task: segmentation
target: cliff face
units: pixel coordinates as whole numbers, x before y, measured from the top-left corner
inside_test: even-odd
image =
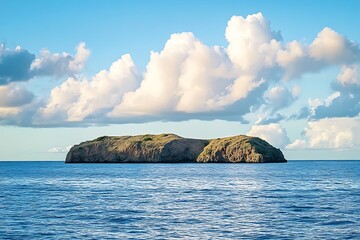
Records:
[[[208,143],[208,140],[186,139],[173,134],[163,134],[159,135],[145,135],[135,136],[113,137],[101,137],[94,140],[82,143],[71,148],[66,158],[66,162],[73,163],[89,162],[94,163],[101,162],[128,163],[132,162],[136,163],[151,162],[149,163],[174,162],[194,162],[194,161]]]
[[[173,134],[162,134],[160,135],[147,135],[114,137],[101,137],[94,140],[81,143],[72,147],[66,157],[66,163],[171,163],[194,162],[231,162],[235,163],[240,162],[247,163],[276,162],[286,162],[282,152],[259,138],[244,136],[239,136],[209,140],[193,139],[183,138]]]
[[[260,138],[241,135],[238,136],[215,139],[211,140],[198,157],[196,162],[215,162],[246,163],[253,163],[276,162],[286,162],[286,161],[281,151]]]

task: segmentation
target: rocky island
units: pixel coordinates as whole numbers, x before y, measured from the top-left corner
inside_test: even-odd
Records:
[[[274,147],[267,142],[257,137],[253,137],[241,135],[230,137],[206,140],[185,138],[172,134],[161,134],[159,135],[149,135],[127,136],[115,137],[103,136],[90,141],[83,142],[71,148],[66,157],[66,163],[188,163],[196,162],[203,163],[257,163],[286,162],[281,150]]]

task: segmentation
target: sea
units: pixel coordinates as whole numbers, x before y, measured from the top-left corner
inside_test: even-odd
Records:
[[[360,161],[290,161],[286,163],[251,164],[68,164],[63,162],[0,162],[0,239],[240,239],[360,239]]]

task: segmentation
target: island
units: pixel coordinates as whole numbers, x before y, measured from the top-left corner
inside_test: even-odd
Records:
[[[164,134],[154,135],[146,134],[148,135],[128,136],[122,136],[118,137],[112,136],[103,136],[90,141],[83,142],[71,148],[66,157],[65,163],[262,163],[287,162],[283,154],[280,149],[274,147],[261,138],[242,135],[207,140],[199,139],[184,138],[174,134]]]

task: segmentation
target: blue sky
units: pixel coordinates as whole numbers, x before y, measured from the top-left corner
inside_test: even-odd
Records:
[[[301,1],[296,2],[278,1],[178,1],[77,1],[56,2],[44,1],[3,1],[0,19],[0,127],[0,160],[63,160],[69,146],[103,135],[119,135],[173,132],[185,137],[208,138],[242,134],[261,136],[283,150],[287,159],[359,159],[360,153],[360,55],[359,44],[360,40],[358,11],[360,5],[358,1]]]

